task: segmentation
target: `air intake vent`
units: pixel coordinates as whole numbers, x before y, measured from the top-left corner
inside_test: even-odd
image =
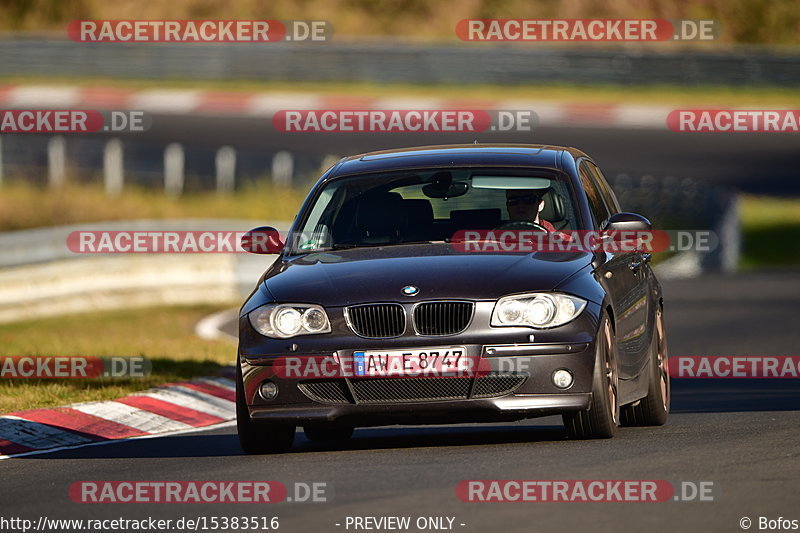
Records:
[[[354,378],[349,380],[358,403],[365,404],[391,404],[396,403],[465,400],[469,398],[482,399],[504,396],[512,393],[526,381],[527,376],[511,375],[489,375],[476,378],[472,396],[469,392],[474,379],[467,377],[407,378]],[[303,382],[298,385],[300,391],[315,402],[330,404],[353,404],[352,397],[344,378],[334,380],[312,380]]]
[[[470,302],[448,301],[440,302],[425,302],[418,305],[414,311],[414,322],[418,333],[422,335],[453,335],[465,331],[472,317],[474,305]]]
[[[315,401],[323,403],[345,404],[350,403],[349,394],[347,391],[347,386],[344,380],[314,380],[301,383],[297,386],[306,396]]]
[[[347,316],[351,327],[357,335],[369,338],[379,338],[396,337],[402,335],[405,330],[405,313],[402,305],[386,303],[388,304],[370,304],[347,307]]]
[[[467,399],[473,378],[368,378],[351,380],[352,385],[359,403],[394,403],[445,400],[463,400]]]
[[[527,376],[505,375],[490,375],[477,378],[473,394],[473,398],[487,398],[507,395],[511,393],[521,386],[527,380]]]

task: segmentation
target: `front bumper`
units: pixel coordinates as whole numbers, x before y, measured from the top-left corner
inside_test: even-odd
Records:
[[[287,378],[276,374],[272,364],[278,357],[240,357],[245,395],[251,419],[255,422],[298,425],[321,424],[364,426],[413,423],[427,424],[508,421],[585,410],[590,406],[595,357],[593,341],[580,343],[493,345],[465,345],[469,357],[480,357],[491,369],[489,373],[467,378],[424,378],[439,380],[443,388],[452,388],[454,379],[465,379],[472,382],[464,385],[460,398],[452,398],[443,393],[441,398],[428,397],[422,400],[408,397],[399,400],[390,393],[398,385],[407,390],[412,380],[421,378],[333,378],[328,380]],[[336,383],[345,391],[340,399],[334,400],[309,394],[307,383]],[[515,385],[506,389],[479,391],[476,381],[485,377],[511,377]],[[575,379],[568,389],[560,389],[552,383],[553,371],[567,368]],[[278,385],[278,396],[273,400],[264,400],[257,390],[266,379]],[[357,386],[367,380],[389,391],[379,397],[366,395]],[[351,357],[353,350],[337,350],[337,357]]]
[[[568,393],[564,394],[535,394],[531,395],[515,394],[500,398],[426,402],[407,402],[388,405],[373,404],[324,405],[319,403],[269,406],[250,406],[251,419],[255,422],[301,425],[319,423],[359,427],[407,423],[422,424],[435,424],[510,421],[589,409],[591,393]]]
[[[239,354],[246,402],[253,422],[301,425],[326,424],[360,426],[396,424],[457,423],[517,420],[589,409],[595,361],[595,341],[601,307],[590,302],[582,314],[569,324],[548,330],[533,330],[529,328],[495,328],[488,326],[494,302],[477,302],[472,322],[464,332],[453,336],[427,337],[410,332],[393,339],[367,339],[356,336],[347,325],[340,308],[327,308],[333,328],[330,334],[306,336],[283,340],[265,338],[254,331],[245,314],[240,317]],[[436,383],[421,387],[430,393],[420,401],[407,391],[413,384],[390,382],[374,387],[355,383],[351,377],[338,385],[345,391],[336,402],[307,393],[303,379],[277,377],[272,364],[281,357],[335,357],[342,361],[352,357],[355,350],[400,350],[454,346],[465,347],[467,357],[479,360],[481,370],[490,367],[495,376],[519,376],[513,387],[479,387],[475,381],[454,387],[449,378],[440,378],[442,387],[459,391],[435,397]],[[553,384],[552,374],[559,369],[568,369],[575,379],[568,389],[560,389]],[[261,397],[257,390],[266,379],[278,385],[277,398],[268,401]],[[418,378],[391,378],[408,382]],[[359,387],[369,389],[361,393]]]

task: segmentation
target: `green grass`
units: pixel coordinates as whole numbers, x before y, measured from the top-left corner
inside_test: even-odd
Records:
[[[5,231],[68,224],[130,219],[221,218],[250,219],[257,221],[271,221],[292,220],[305,196],[305,192],[292,189],[276,189],[264,184],[246,186],[229,195],[222,195],[212,192],[189,193],[177,198],[169,197],[159,190],[128,186],[119,198],[108,198],[100,185],[86,184],[70,184],[59,190],[34,186],[19,180],[10,180],[0,188],[0,231]]]
[[[144,356],[152,362],[152,373],[144,378],[78,380],[74,379],[0,379],[0,413],[33,408],[62,405],[76,402],[114,399],[129,393],[143,390],[167,382],[205,375],[214,375],[221,367],[235,362],[236,348],[228,342],[202,340],[194,334],[194,326],[202,318],[220,309],[210,306],[166,307],[73,315],[0,325],[0,356]]]
[[[793,267],[800,266],[800,199],[793,199],[747,196],[743,196],[741,203],[741,222],[743,242],[740,266],[744,268],[769,267]]]
[[[356,97],[422,97],[487,100],[492,103],[499,99],[528,99],[536,101],[577,101],[585,103],[634,103],[700,107],[705,106],[752,106],[760,108],[772,106],[800,106],[800,93],[796,89],[783,87],[750,87],[659,85],[638,86],[549,84],[545,85],[496,85],[482,84],[470,85],[446,84],[432,85],[408,84],[285,82],[246,80],[194,80],[166,79],[158,80],[99,78],[11,76],[4,78],[3,83],[10,85],[65,85],[91,87],[113,87],[129,89],[200,89],[239,92],[299,92]]]

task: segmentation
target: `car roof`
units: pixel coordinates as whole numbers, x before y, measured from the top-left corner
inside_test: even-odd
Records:
[[[439,166],[518,166],[562,169],[561,159],[566,152],[575,158],[587,156],[576,148],[547,145],[529,144],[455,144],[448,145],[423,146],[379,151],[360,154],[344,158],[333,168],[329,177],[379,171],[398,170],[406,168],[434,167]]]

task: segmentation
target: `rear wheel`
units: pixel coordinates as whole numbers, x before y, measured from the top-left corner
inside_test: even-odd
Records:
[[[656,315],[656,330],[651,343],[650,354],[650,376],[647,396],[634,404],[622,408],[622,423],[627,426],[660,426],[666,423],[670,407],[671,392],[670,387],[670,380],[667,366],[668,354],[662,310],[659,308]]]
[[[310,440],[316,442],[346,441],[353,435],[354,429],[353,427],[331,427],[309,426],[304,426],[304,432],[306,437]]]
[[[604,316],[600,326],[596,343],[596,357],[592,391],[591,405],[589,410],[575,413],[564,414],[562,418],[567,432],[571,438],[580,439],[609,438],[616,434],[619,423],[620,410],[619,403],[619,380],[617,367],[615,334],[609,318]]]
[[[254,424],[250,418],[245,398],[241,367],[237,362],[236,397],[237,429],[241,447],[247,454],[259,454],[282,453],[290,450],[294,440],[296,427],[288,425],[262,424]]]

